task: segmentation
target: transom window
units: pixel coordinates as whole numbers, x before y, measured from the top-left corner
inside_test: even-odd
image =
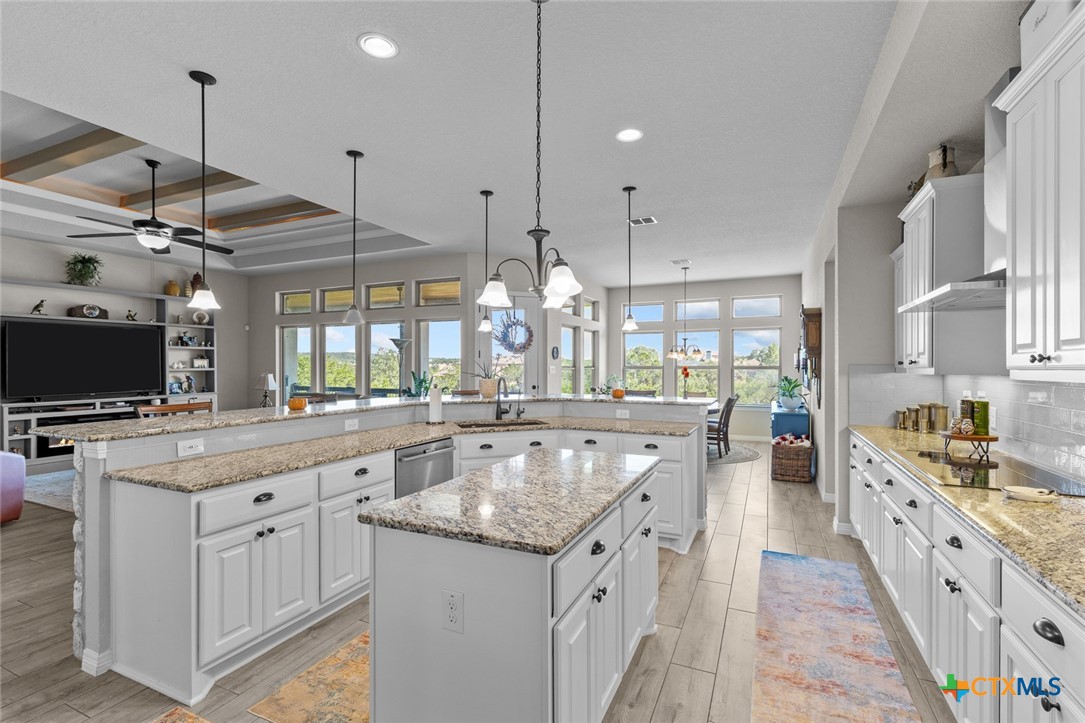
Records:
[[[623,321],[631,308],[634,319],[638,322],[662,322],[664,317],[664,307],[663,303],[635,303],[631,305],[622,304],[621,317]]]
[[[324,312],[335,312],[348,310],[353,302],[353,296],[352,289],[348,288],[339,288],[335,289],[323,289],[320,291],[321,297],[321,310]]]
[[[736,297],[732,299],[732,318],[781,317],[781,298],[778,294],[773,296],[753,297]]]
[[[765,328],[763,329],[733,329],[733,392],[740,395],[739,404],[748,405],[769,405],[776,392],[780,376],[780,328]]]
[[[312,310],[312,291],[296,291],[294,292],[281,292],[279,295],[280,304],[279,313],[284,315],[297,314],[309,314]]]
[[[719,308],[720,304],[719,300],[704,300],[700,301],[680,301],[676,302],[676,321],[691,320],[715,320],[720,318]]]
[[[401,308],[405,306],[404,297],[405,285],[401,282],[370,285],[366,287],[367,300],[366,305],[368,309]]]
[[[461,297],[461,287],[460,278],[451,279],[427,281],[420,281],[417,285],[417,302],[418,306],[460,305]]]

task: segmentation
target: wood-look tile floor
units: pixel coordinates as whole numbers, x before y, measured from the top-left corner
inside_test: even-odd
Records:
[[[658,633],[643,640],[607,715],[607,721],[660,721],[703,722],[748,721],[750,716],[755,616],[760,553],[763,548],[857,562],[923,721],[953,721],[953,717],[860,545],[832,531],[832,506],[821,502],[813,486],[770,481],[767,445],[756,445],[762,459],[739,465],[709,465],[708,529],[699,534],[687,556],[661,549],[659,559],[660,597],[657,615]],[[91,719],[110,722],[151,721],[177,703],[114,672],[95,677],[83,673],[71,652],[72,514],[28,503],[21,520],[0,529],[0,721],[66,722]],[[215,723],[258,722],[248,708],[368,628],[368,606],[364,600],[336,614],[219,681],[194,711]]]

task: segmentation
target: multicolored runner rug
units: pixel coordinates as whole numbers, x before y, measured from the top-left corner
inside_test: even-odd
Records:
[[[768,551],[762,552],[759,582],[752,721],[814,720],[819,721],[887,721],[920,720],[856,564]]]

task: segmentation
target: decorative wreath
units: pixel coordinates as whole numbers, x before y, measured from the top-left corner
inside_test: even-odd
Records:
[[[533,345],[534,333],[531,327],[523,320],[517,318],[507,311],[504,316],[494,329],[491,337],[505,350],[513,354],[523,354]],[[521,335],[521,329],[524,338],[522,342],[517,341]]]

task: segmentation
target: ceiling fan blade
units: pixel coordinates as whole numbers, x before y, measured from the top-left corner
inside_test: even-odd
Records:
[[[81,219],[118,227],[120,228],[131,229],[131,225],[126,225],[104,220],[90,217],[78,216],[76,217]]]
[[[202,235],[200,231],[196,229],[187,227],[182,227],[178,228],[174,228],[171,233],[175,236],[197,236]]]
[[[113,233],[91,234],[84,234],[68,235],[67,238],[97,238],[120,237],[126,237],[135,236],[135,234],[130,232],[128,233]]]
[[[152,253],[158,255],[162,255],[171,254],[169,246],[165,246],[167,247],[151,249]]]
[[[202,241],[198,241],[191,239],[180,237],[174,237],[173,242],[196,248],[202,248],[203,244]],[[207,250],[226,255],[232,255],[235,250],[209,243],[206,246]]]

